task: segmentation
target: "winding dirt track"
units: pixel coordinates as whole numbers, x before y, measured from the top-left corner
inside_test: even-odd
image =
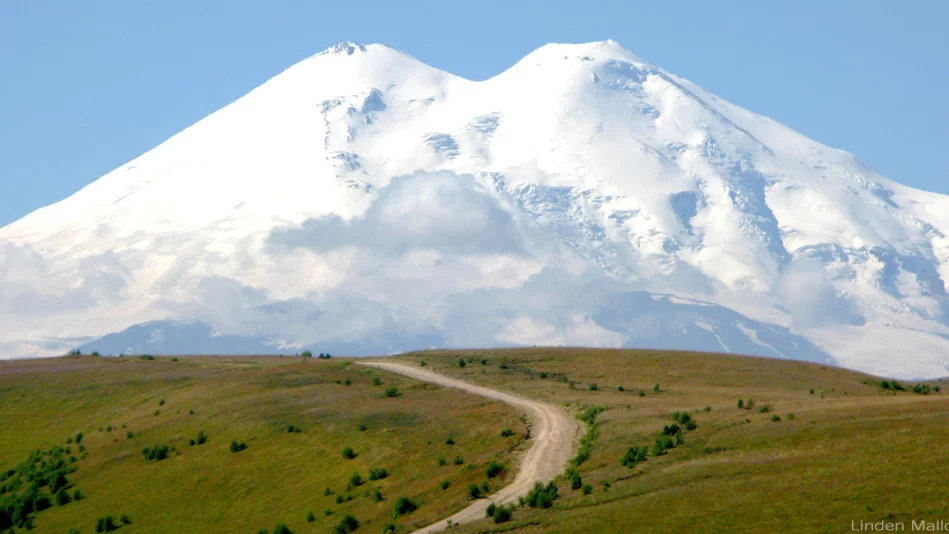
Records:
[[[577,426],[573,419],[560,407],[527,399],[513,394],[490,389],[441,375],[427,370],[396,363],[384,362],[358,362],[360,364],[404,375],[418,380],[437,384],[445,387],[454,388],[509,404],[530,414],[532,425],[531,434],[533,445],[522,458],[517,475],[512,483],[486,499],[481,499],[451,517],[419,530],[414,534],[427,534],[445,530],[450,519],[453,523],[464,523],[484,518],[486,509],[491,502],[500,504],[514,501],[528,492],[536,482],[547,482],[563,472],[566,468],[572,453]]]

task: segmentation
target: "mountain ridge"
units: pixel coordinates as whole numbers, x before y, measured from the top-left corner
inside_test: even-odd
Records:
[[[733,309],[740,317],[786,328],[845,366],[899,376],[944,376],[949,345],[949,301],[944,282],[949,272],[949,197],[907,188],[875,172],[851,154],[823,146],[770,119],[751,113],[635,56],[611,40],[578,45],[546,44],[497,76],[474,82],[434,68],[387,46],[342,43],[301,62],[70,197],[0,229],[0,317],[23,337],[6,345],[50,343],[62,348],[155,320],[198,320],[231,335],[260,335],[289,346],[380,336],[436,330],[446,345],[532,344],[536,341],[617,345],[637,336],[604,328],[596,320],[612,293],[668,293]],[[552,302],[546,310],[523,302],[525,296]],[[727,327],[716,319],[692,318],[696,322]],[[730,351],[707,340],[699,348]],[[83,309],[84,326],[68,316]],[[38,316],[58,326],[39,327]]]

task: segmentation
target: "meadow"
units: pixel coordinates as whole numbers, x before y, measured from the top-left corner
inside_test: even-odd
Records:
[[[277,532],[279,524],[294,532],[334,532],[350,515],[364,532],[409,531],[466,507],[468,485],[485,483],[487,464],[508,465],[523,445],[525,428],[515,411],[506,405],[333,359],[264,357],[107,358],[75,356],[63,358],[0,363],[0,470],[5,474],[0,501],[25,494],[31,485],[25,474],[5,475],[27,464],[34,453],[60,447],[61,467],[48,456],[35,456],[36,464],[66,472],[70,498],[78,489],[81,498],[33,514],[34,532],[93,533],[109,515],[118,532]],[[397,516],[394,509],[401,496],[411,502]],[[516,430],[516,435],[501,437],[500,426]],[[507,472],[488,483],[500,488]]]
[[[949,519],[949,397],[939,381],[913,392],[914,384],[889,381],[840,368],[793,361],[713,354],[652,351],[537,348],[487,351],[441,351],[410,354],[395,359],[496,388],[561,405],[578,416],[598,407],[586,460],[578,465],[579,485],[566,476],[556,481],[559,496],[548,509],[524,507],[515,510],[510,521],[498,525],[488,519],[458,527],[454,532],[572,533],[577,532],[839,532],[851,530],[851,522],[904,521]],[[672,438],[674,447],[654,454],[657,440]],[[680,426],[682,443],[675,445],[676,433],[662,434],[673,425]],[[645,457],[634,454],[631,462],[628,453],[632,448],[646,449]],[[696,427],[691,431],[682,422],[684,412]]]

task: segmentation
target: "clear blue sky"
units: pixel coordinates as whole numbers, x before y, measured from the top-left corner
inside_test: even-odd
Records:
[[[949,97],[949,1],[800,0],[777,2],[727,1],[507,1],[356,2],[204,0],[198,1],[125,2],[98,0],[1,0],[0,17],[0,226],[64,197],[242,95],[290,65],[340,41],[384,42],[429,64],[472,79],[484,79],[502,71],[529,52],[547,42],[578,42],[615,39],[634,53],[737,104],[773,118],[827,145],[848,150],[895,180],[927,190],[949,193]]]

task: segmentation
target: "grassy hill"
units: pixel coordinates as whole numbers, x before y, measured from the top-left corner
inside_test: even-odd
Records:
[[[0,474],[34,459],[33,470],[68,470],[69,493],[78,489],[85,498],[35,514],[36,532],[94,532],[97,519],[111,514],[120,526],[123,513],[132,521],[118,532],[257,532],[283,522],[294,532],[331,532],[350,514],[362,525],[356,532],[381,532],[392,523],[400,533],[444,517],[466,506],[468,485],[484,483],[488,464],[512,465],[530,442],[522,439],[528,428],[513,409],[501,404],[352,364],[348,361],[268,357],[121,358],[72,357],[0,363]],[[798,362],[709,354],[577,349],[521,349],[422,352],[389,359],[560,405],[585,420],[573,474],[556,479],[557,495],[550,508],[518,507],[508,523],[485,520],[453,528],[452,532],[849,532],[852,521],[909,521],[949,519],[949,449],[949,394],[932,381],[927,395],[913,392],[913,383],[898,384],[838,368]],[[18,474],[0,481],[1,499],[23,495],[29,483],[11,488]],[[396,519],[392,510],[399,496],[408,497],[419,509]],[[167,459],[150,461],[142,451],[168,445]],[[372,469],[386,469],[386,478],[368,481]],[[230,452],[231,441],[246,443],[246,450]],[[189,445],[203,430],[207,443]],[[345,447],[353,448],[356,458],[344,459]],[[503,476],[490,482],[494,490],[504,484]],[[351,485],[355,472],[365,481]]]
[[[911,383],[881,387],[881,379],[833,367],[790,361],[721,355],[648,351],[570,349],[525,349],[496,351],[443,351],[412,354],[397,358],[485,385],[564,405],[578,414],[600,406],[588,459],[579,465],[581,489],[572,490],[569,479],[558,480],[559,496],[550,509],[516,509],[511,522],[498,525],[488,520],[461,526],[455,532],[751,532],[850,532],[852,521],[904,521],[908,531],[912,520],[949,520],[949,394],[931,389],[927,395],[913,393]],[[675,424],[682,429],[682,443],[656,457],[653,450],[665,427]],[[631,447],[647,448],[646,460],[622,465],[622,460]],[[685,412],[697,426],[693,431],[673,419],[675,412]],[[587,496],[581,485],[590,485]]]
[[[1,501],[25,494],[30,485],[24,474],[7,477],[5,471],[25,466],[33,452],[61,448],[52,455],[36,455],[35,470],[67,471],[70,498],[77,488],[85,498],[41,511],[34,517],[35,532],[94,532],[98,519],[111,514],[119,526],[123,514],[132,522],[118,532],[257,532],[284,523],[295,532],[332,532],[346,514],[357,518],[365,532],[381,532],[390,523],[405,532],[466,507],[468,485],[483,482],[488,462],[511,463],[511,455],[522,445],[525,428],[515,411],[506,405],[335,360],[284,358],[159,358],[155,359],[70,357],[0,363],[0,469],[3,473]],[[408,497],[419,509],[402,517],[393,518],[393,507],[400,496]],[[147,459],[142,449],[154,450],[167,445],[166,459]],[[500,437],[498,427],[517,429],[515,437]],[[245,442],[247,449],[231,453],[231,441]],[[356,458],[344,459],[345,447],[353,448]],[[203,431],[207,442],[189,445]],[[363,482],[357,486],[352,479],[357,472]],[[55,501],[46,486],[41,491]]]

